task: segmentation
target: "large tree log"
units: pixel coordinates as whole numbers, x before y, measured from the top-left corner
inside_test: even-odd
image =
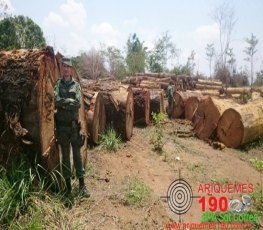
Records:
[[[197,83],[203,85],[208,85],[217,86],[221,86],[222,88],[222,82],[221,81],[209,80],[198,79]]]
[[[200,96],[192,96],[187,99],[185,103],[185,119],[191,121],[192,121],[194,115],[198,107],[199,102],[204,98],[202,95],[198,95]]]
[[[246,93],[250,93],[252,91],[250,87],[230,87],[228,88],[227,88],[223,91],[227,94],[237,94]]]
[[[202,97],[202,94],[198,91],[192,91],[180,92],[176,91],[175,93],[174,91],[174,99],[173,114],[173,118],[184,118],[185,116],[185,105],[188,98],[193,97]]]
[[[209,85],[201,84],[197,83],[195,86],[196,89],[205,90],[210,90],[210,89],[214,90],[218,90],[222,89],[222,86],[214,85]]]
[[[150,95],[150,116],[152,119],[152,113],[161,113],[159,112],[165,113],[165,108],[164,95],[163,90],[157,90],[151,89],[150,91],[149,89]]]
[[[134,102],[134,123],[136,124],[149,125],[150,121],[150,116],[149,118],[150,112],[150,94],[148,90],[139,88],[132,88],[133,92]]]
[[[219,120],[217,130],[217,134],[220,141],[224,143],[227,147],[231,147],[235,148],[252,141],[259,137],[263,135],[263,101],[260,99],[248,103],[248,104],[240,106],[233,106],[225,111]]]
[[[218,121],[220,117],[226,109],[230,108],[234,104],[233,101],[229,101],[220,99],[212,98],[208,96],[205,96],[200,102],[196,111],[194,115],[193,121],[193,125],[195,133],[196,133],[199,138],[205,140],[211,137],[211,136],[216,129]]]
[[[88,132],[90,137],[90,141],[97,144],[99,143],[100,137],[103,133],[105,129],[106,123],[105,106],[104,108],[103,96],[101,92],[96,92],[88,90],[83,87],[82,88],[83,95],[84,97],[85,111],[85,115],[87,123]]]
[[[106,112],[106,124],[112,126],[121,137],[125,140],[130,140],[132,136],[133,131],[134,115],[134,105],[133,94],[131,88],[123,85],[121,85],[118,90],[111,91],[110,93],[104,91],[103,94]]]
[[[0,164],[9,164],[15,157],[25,153],[33,162],[35,158],[36,153],[46,168],[51,171],[59,165],[59,156],[57,147],[54,136],[54,115],[53,92],[53,87],[59,75],[59,71],[53,50],[50,46],[45,49],[39,50],[26,50],[0,51],[0,105],[0,134]]]

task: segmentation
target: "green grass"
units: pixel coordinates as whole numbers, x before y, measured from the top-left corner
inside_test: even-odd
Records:
[[[263,147],[263,136],[261,136],[252,142],[246,144],[240,147],[240,150],[243,151],[247,152],[253,149],[257,149],[258,148]]]
[[[33,168],[25,161],[21,159],[21,161],[12,163],[7,169],[0,166],[0,192],[1,196],[0,203],[0,229],[42,229],[42,226],[51,226],[52,222],[52,219],[47,217],[52,217],[60,215],[63,205],[60,200],[55,196],[51,196],[49,192],[50,188],[58,187],[57,174],[49,173],[45,172],[45,169],[39,165]],[[42,177],[44,171],[45,175],[49,174],[47,178]]]
[[[262,171],[263,171],[263,160],[258,160],[257,158],[255,159],[250,159],[249,161],[253,167],[255,167],[257,170]]]
[[[103,149],[112,152],[112,151],[115,152],[120,148],[121,144],[121,139],[119,135],[118,137],[114,129],[110,128],[107,128],[104,134],[102,134],[100,144],[100,149]]]
[[[151,191],[149,187],[145,185],[145,183],[137,178],[138,177],[133,177],[129,179],[128,186],[126,190],[125,197],[126,201],[128,204],[139,208],[139,207],[143,207],[143,206],[149,198],[150,196]]]

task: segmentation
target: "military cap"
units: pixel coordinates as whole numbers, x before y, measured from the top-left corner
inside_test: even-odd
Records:
[[[62,63],[72,67],[72,63],[70,58],[64,57],[62,59]]]

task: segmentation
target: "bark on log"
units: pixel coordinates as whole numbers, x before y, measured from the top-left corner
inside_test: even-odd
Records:
[[[121,135],[122,139],[126,140],[130,140],[132,136],[133,131],[134,117],[134,105],[133,94],[131,88],[123,85],[119,87],[119,90],[115,90],[110,92],[111,93],[103,92],[103,96],[105,105],[106,115],[106,124],[111,126],[116,130],[117,134]]]
[[[198,107],[199,102],[204,98],[202,95],[198,95],[200,96],[192,96],[187,99],[185,105],[185,119],[191,121],[192,121],[194,115]]]
[[[173,108],[173,118],[184,118],[185,116],[185,105],[188,98],[193,97],[202,97],[202,94],[200,92],[196,91],[187,91],[185,92],[174,92],[174,100],[175,100]]]
[[[217,86],[221,86],[222,88],[222,82],[220,81],[208,80],[198,79],[197,83],[203,85],[208,85]]]
[[[148,90],[139,88],[133,88],[134,106],[134,123],[136,124],[149,125],[150,121],[150,116],[149,118],[150,112],[150,94]]]
[[[42,159],[42,164],[50,171],[56,168],[59,164],[59,156],[57,147],[54,136],[54,114],[53,91],[53,87],[59,75],[59,71],[52,47],[48,47],[40,50],[26,50],[0,51],[0,105],[0,164],[7,165],[17,156],[19,157],[23,153],[27,155],[33,163],[35,159],[35,153]]]
[[[208,96],[205,96],[200,102],[196,111],[194,115],[193,122],[194,131],[200,139],[206,140],[206,139],[210,138],[214,131],[215,131],[220,117],[226,109],[231,108],[232,105],[233,107],[233,101],[229,101],[220,99],[212,98]]]
[[[236,94],[247,93],[251,92],[251,88],[249,87],[230,87],[228,88],[227,88],[224,90],[226,94]]]
[[[159,112],[165,113],[164,95],[164,94],[162,90],[157,90],[151,89],[150,91],[149,89],[150,95],[150,116],[152,120],[152,114],[153,112],[159,114],[157,113],[161,113]]]
[[[85,108],[85,116],[87,123],[87,127],[90,138],[90,141],[96,144],[98,144],[100,139],[100,137],[103,133],[105,129],[106,123],[105,107],[104,106],[103,97],[102,93],[98,92],[89,91],[84,89],[81,91],[83,91]]]
[[[260,99],[238,107],[233,107],[226,110],[221,117],[218,123],[217,132],[220,141],[224,143],[227,147],[231,147],[235,148],[252,141],[259,137],[263,135],[263,101]]]
[[[205,90],[210,90],[210,89],[214,90],[218,90],[222,89],[222,86],[214,85],[206,85],[197,83],[195,86],[196,89]]]
[[[219,90],[203,90],[201,91],[200,91],[203,95],[214,96],[219,96],[220,94]]]

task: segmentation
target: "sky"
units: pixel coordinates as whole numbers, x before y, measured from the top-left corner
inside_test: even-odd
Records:
[[[40,0],[7,0],[13,15],[21,15],[28,16],[41,27],[48,44],[52,46],[58,51],[68,56],[74,56],[79,54],[80,52],[87,51],[92,48],[100,48],[102,44],[109,46],[114,46],[125,51],[125,46],[128,39],[131,34],[136,33],[140,41],[144,41],[148,49],[152,49],[157,38],[160,38],[164,32],[168,31],[176,48],[180,50],[179,55],[175,62],[181,64],[185,64],[193,49],[196,53],[195,58],[196,67],[195,70],[204,74],[209,74],[209,63],[206,56],[205,49],[206,45],[214,42],[216,50],[219,50],[219,29],[212,16],[215,8],[224,2],[220,0],[125,0],[58,0],[54,1]],[[263,0],[228,0],[229,7],[233,7],[237,21],[232,33],[230,45],[232,48],[237,60],[236,64],[239,71],[242,68],[250,68],[248,62],[244,61],[246,56],[243,51],[246,46],[245,38],[250,37],[252,32],[259,41],[255,58],[255,72],[263,68]]]

